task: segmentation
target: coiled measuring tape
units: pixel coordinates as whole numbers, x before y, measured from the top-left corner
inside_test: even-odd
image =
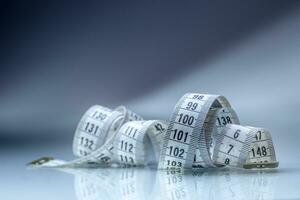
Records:
[[[159,169],[182,168],[191,168],[195,162],[201,167],[215,167],[227,165],[235,167],[256,168],[277,167],[278,163],[276,160],[274,148],[272,142],[271,135],[264,129],[250,127],[246,127],[232,124],[232,122],[238,123],[238,119],[226,98],[222,96],[192,93],[188,93],[181,98],[176,105],[167,130],[164,135],[163,142],[159,164]],[[252,147],[253,156],[249,156],[250,147]],[[211,146],[212,140],[215,144]],[[226,111],[230,115],[225,115]],[[257,141],[253,141],[256,137]],[[199,158],[197,161],[197,155]]]
[[[167,127],[167,123],[163,121],[155,120],[150,120],[148,121],[133,121],[125,123],[121,128],[117,134],[113,146],[117,148],[115,148],[115,153],[117,162],[127,165],[145,165],[149,163],[153,164],[159,157],[161,145],[161,137]]]
[[[121,106],[113,110],[97,105],[92,107],[84,114],[79,123],[76,130],[73,145],[73,153],[80,158],[68,162],[54,159],[50,157],[45,157],[31,162],[29,166],[42,167],[85,167],[106,165],[115,166],[134,166],[151,164],[157,164],[159,169],[186,169],[229,166],[243,168],[274,168],[278,166],[270,133],[266,129],[247,126],[241,126],[237,115],[225,97],[217,95],[213,95],[193,93],[188,93],[181,98],[176,105],[169,121],[155,120],[144,121],[139,115]]]
[[[101,106],[95,105],[88,109],[81,119],[76,129],[74,138],[73,143],[73,151],[74,155],[78,156],[79,158],[72,161],[66,161],[55,159],[51,157],[43,157],[31,162],[29,166],[35,166],[52,168],[59,167],[87,167],[110,164],[114,160],[113,153],[113,142],[118,131],[123,124],[129,121],[142,119],[140,116],[122,106],[119,107],[114,110]]]

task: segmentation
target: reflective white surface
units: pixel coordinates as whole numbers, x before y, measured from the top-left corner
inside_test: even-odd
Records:
[[[284,181],[283,170],[253,171],[246,172],[244,171],[230,171],[226,170],[210,171],[199,171],[188,174],[180,174],[164,171],[151,171],[143,169],[108,169],[106,170],[97,170],[81,173],[75,171],[75,187],[77,199],[168,199],[194,199],[198,198],[203,199],[263,199],[286,198],[299,198],[296,187],[288,194],[277,192],[285,188],[281,186]]]
[[[25,163],[38,155],[33,148],[20,154],[20,152],[1,152],[1,177],[0,181],[1,195],[2,199],[20,199],[29,200],[40,199],[76,199],[80,200],[137,199],[295,199],[300,198],[300,167],[299,163],[281,163],[279,168],[274,170],[224,170],[226,169],[200,171],[181,174],[176,174],[145,168],[112,168],[83,170],[68,170],[64,171],[47,169],[34,170],[26,169]],[[61,156],[65,157],[62,152],[69,152],[66,147],[61,148],[57,147],[56,152]],[[49,147],[41,148],[40,154],[43,156]]]

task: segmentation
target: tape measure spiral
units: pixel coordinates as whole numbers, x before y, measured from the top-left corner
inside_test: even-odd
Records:
[[[181,169],[210,168],[227,166],[243,168],[273,168],[278,167],[271,135],[266,129],[240,125],[239,119],[237,115],[226,98],[219,95],[215,95],[192,93],[188,93],[181,98],[176,105],[169,121],[157,120],[144,120],[137,114],[123,106],[120,106],[113,110],[102,106],[96,105],[87,110],[81,119],[76,129],[73,144],[73,153],[80,158],[70,161],[66,161],[54,159],[50,157],[44,157],[30,162],[29,165],[35,167],[96,167],[104,165],[115,166],[127,166],[150,165],[157,164],[159,169]]]

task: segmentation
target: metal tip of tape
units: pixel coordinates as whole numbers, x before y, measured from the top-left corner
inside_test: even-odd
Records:
[[[270,162],[256,163],[247,163],[243,165],[243,168],[246,169],[261,168],[277,168],[279,166],[279,162],[275,161],[274,162]]]
[[[34,160],[28,163],[27,166],[36,166],[41,165],[48,162],[52,160],[54,160],[54,158],[52,157],[41,157],[41,158]]]

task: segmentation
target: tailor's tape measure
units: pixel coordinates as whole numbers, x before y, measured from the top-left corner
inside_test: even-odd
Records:
[[[229,166],[249,169],[252,168],[274,168],[278,166],[272,141],[271,135],[266,129],[240,125],[239,118],[225,97],[217,95],[213,95],[193,93],[188,93],[181,98],[176,105],[169,121],[153,120],[145,121],[138,115],[122,106],[119,107],[114,110],[97,105],[92,107],[84,114],[79,123],[76,130],[73,145],[73,153],[80,158],[68,162],[47,157],[42,158],[31,162],[29,166],[44,167],[94,167],[103,165],[118,166],[132,166],[152,164],[157,164],[159,169],[185,169],[215,167]]]
[[[155,120],[151,120],[147,121],[133,121],[125,123],[118,132],[114,141],[113,146],[115,147],[114,150],[115,159],[119,163],[127,165],[144,165],[155,162],[159,157],[161,145],[160,144],[161,140],[161,136],[167,127],[167,123],[163,121]],[[153,151],[154,155],[151,160],[150,153]]]
[[[159,169],[191,168],[193,165],[197,167],[215,167],[227,165],[235,167],[254,168],[277,167],[278,163],[276,160],[275,153],[270,134],[264,129],[259,129],[251,127],[245,127],[238,125],[232,125],[232,123],[240,123],[226,98],[222,96],[192,93],[188,93],[181,98],[176,105],[170,120],[168,128],[164,135],[159,164]],[[258,132],[265,137],[257,137]],[[250,149],[254,152],[252,157],[251,154]],[[257,142],[254,138],[258,138]]]
[[[214,120],[210,117],[214,116],[211,108],[216,108],[231,107],[225,97],[214,95],[205,95],[194,93],[190,93],[183,96],[178,102],[171,117],[168,129],[163,140],[163,146],[160,159],[159,166],[160,169],[169,168],[191,168],[193,164],[196,151],[198,149],[201,160],[197,162],[203,162],[202,167],[213,167],[214,165],[210,153],[211,131],[205,131],[206,129],[210,129],[214,124]]]
[[[80,158],[70,161],[66,161],[54,159],[51,157],[43,157],[39,159],[33,161],[28,164],[31,166],[35,166],[52,168],[61,167],[88,167],[102,165],[106,165],[112,163],[113,159],[113,142],[118,131],[123,124],[129,121],[134,120],[139,120],[142,118],[140,116],[122,106],[119,107],[114,110],[101,106],[95,105],[88,109],[81,119],[76,129],[74,138],[73,143],[73,153]]]

